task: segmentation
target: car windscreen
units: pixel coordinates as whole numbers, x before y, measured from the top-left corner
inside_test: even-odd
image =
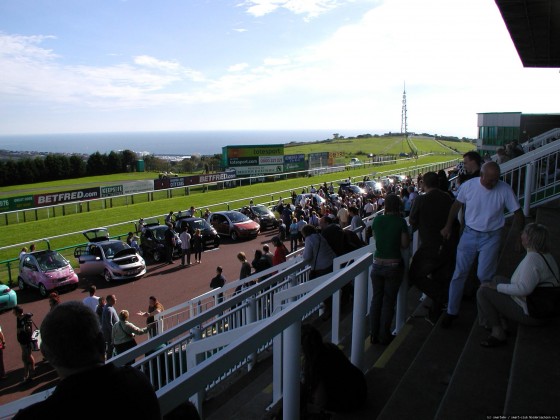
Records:
[[[189,224],[193,231],[194,230],[199,229],[202,231],[208,229],[210,226],[206,220],[202,219],[197,219],[189,221]]]
[[[68,265],[68,261],[63,257],[59,254],[55,252],[51,252],[37,256],[37,261],[39,266],[42,271],[47,271],[56,270],[60,268],[66,267]]]
[[[227,215],[231,221],[231,222],[236,223],[248,221],[251,219],[245,215],[241,214],[243,213],[233,212],[228,212]]]
[[[269,210],[264,206],[253,206],[252,208],[253,212],[259,215],[267,215],[269,214]]]
[[[166,226],[163,226],[159,227],[152,229],[154,236],[157,240],[161,241],[165,240],[165,232],[168,228]]]
[[[113,259],[116,254],[124,249],[129,248],[129,247],[126,243],[118,241],[115,241],[101,246],[105,255],[106,259]]]

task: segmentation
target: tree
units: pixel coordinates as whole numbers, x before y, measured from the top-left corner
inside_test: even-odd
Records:
[[[117,173],[122,172],[122,154],[114,151],[111,151],[107,157],[107,162],[106,173],[109,174]]]
[[[89,156],[86,166],[86,170],[88,175],[96,175],[105,174],[107,165],[106,155],[101,155],[98,151]]]
[[[121,152],[122,158],[121,156],[121,160],[122,172],[130,172],[135,170],[135,166],[137,159],[136,153],[130,150],[126,149]]]
[[[79,155],[72,155],[69,159],[70,170],[71,176],[76,178],[83,177],[86,175],[86,164],[83,158]]]

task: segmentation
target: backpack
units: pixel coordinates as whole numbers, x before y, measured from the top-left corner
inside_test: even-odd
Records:
[[[17,339],[18,343],[23,344],[30,344],[33,332],[33,322],[30,315],[26,315],[23,320],[23,327],[18,330],[17,335]]]

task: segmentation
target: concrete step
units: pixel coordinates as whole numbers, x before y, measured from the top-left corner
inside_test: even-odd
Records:
[[[447,390],[442,400],[434,419],[439,420],[467,420],[494,415],[501,415],[505,402],[514,348],[514,339],[510,338],[506,346],[494,348],[485,348],[480,346],[480,342],[488,337],[489,333],[475,321],[472,325],[470,334],[454,372]]]
[[[558,350],[560,346],[560,320],[556,320],[544,326],[534,327],[520,326],[518,332],[511,370],[505,406],[504,415],[510,418],[514,416],[538,416],[542,418],[548,417],[552,418],[560,413],[560,403],[558,399],[558,391],[560,387],[560,360],[558,356]]]
[[[469,300],[462,303],[460,318],[455,321],[451,329],[441,329],[440,320],[432,330],[391,397],[377,418],[379,420],[388,420],[410,418],[420,420],[433,418],[446,391],[454,370],[467,340],[476,314],[475,301]]]

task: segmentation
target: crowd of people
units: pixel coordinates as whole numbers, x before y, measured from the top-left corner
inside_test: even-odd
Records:
[[[468,276],[476,260],[476,277],[480,285],[477,294],[480,324],[490,332],[490,336],[479,344],[485,347],[495,347],[507,344],[508,320],[528,325],[538,325],[545,321],[530,313],[526,297],[543,285],[560,287],[560,273],[557,263],[551,255],[547,228],[535,223],[524,226],[524,216],[510,185],[500,180],[499,163],[484,160],[476,151],[464,154],[455,189],[451,187],[445,171],[424,173],[415,179],[405,178],[375,188],[364,181],[365,193],[355,193],[340,186],[336,193],[333,185],[312,186],[298,195],[294,191],[289,202],[280,201],[276,208],[281,220],[277,235],[271,239],[274,253],[266,243],[250,257],[243,251],[238,252],[241,280],[286,261],[286,256],[304,246],[303,259],[311,268],[310,278],[314,279],[332,272],[334,258],[364,246],[371,237],[375,238],[376,246],[371,274],[373,295],[370,308],[370,342],[376,345],[388,345],[393,339],[392,329],[397,295],[403,279],[404,266],[401,251],[409,246],[412,234],[418,235],[420,245],[410,262],[409,281],[433,301],[427,319],[435,324],[441,316],[441,328],[451,328],[460,314],[461,301]],[[132,380],[152,406],[149,412],[156,415],[158,409],[145,383],[147,378],[140,379],[126,368],[102,368],[102,362],[135,346],[135,335],[158,334],[153,318],[164,309],[156,297],[150,295],[148,309],[137,314],[146,318],[147,327],[139,327],[129,322],[129,312],[124,309],[117,312],[115,295],[97,297],[94,285],[82,303],[61,303],[58,295],[50,295],[51,311],[41,325],[43,340],[42,351],[63,378],[71,376],[77,379],[61,381],[65,390],[69,384],[87,379],[95,384],[102,369],[112,370],[109,374],[129,385]],[[312,402],[326,409],[345,411],[346,404],[335,399],[341,395],[352,396],[356,408],[363,403],[366,391],[364,377],[333,347],[323,342],[317,331],[305,326],[302,332],[302,349],[304,357],[303,387],[306,393],[305,403]],[[80,332],[84,341],[93,347],[79,363],[72,358],[64,360],[61,354],[67,354],[52,340],[62,338],[53,326],[64,312],[72,313],[96,333]],[[496,275],[498,257],[505,221],[504,210],[514,213],[514,227],[527,254],[510,280]],[[24,337],[26,315],[21,307],[14,309],[21,346],[25,380],[31,380],[34,370],[34,361],[30,346]],[[180,235],[183,253],[181,263],[188,266],[193,252],[195,262],[200,263],[202,253],[196,241],[197,232],[192,235],[185,229]],[[227,282],[219,265],[210,283],[210,289],[221,289]],[[42,404],[45,408],[64,399],[56,393]],[[351,381],[341,381],[326,374],[330,371],[346,375]],[[32,406],[19,414],[17,418],[27,418],[38,409]],[[92,371],[88,376],[79,372],[88,363]],[[173,231],[173,212],[169,213],[167,224]],[[4,339],[0,328],[0,353],[4,346]],[[127,239],[131,243],[138,238],[132,232]],[[335,385],[343,385],[333,394],[328,394]],[[6,374],[0,362],[0,377]],[[331,366],[330,370],[321,368],[322,364]],[[218,303],[223,300],[223,293],[219,293]],[[357,388],[343,388],[351,383]]]

